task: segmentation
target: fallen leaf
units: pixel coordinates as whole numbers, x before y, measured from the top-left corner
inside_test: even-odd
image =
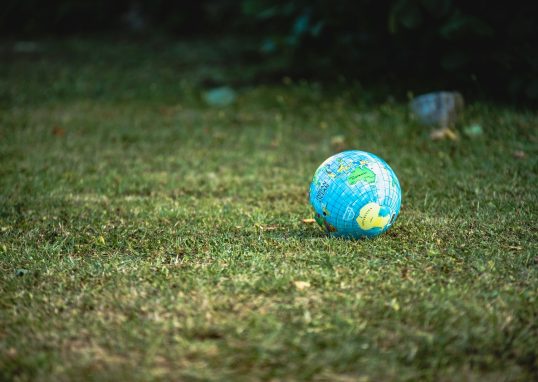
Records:
[[[278,229],[278,225],[266,225],[268,226],[256,225],[263,231],[272,231]]]
[[[342,145],[345,143],[345,136],[341,135],[336,135],[332,137],[331,138],[331,145],[335,146]]]
[[[312,218],[304,218],[306,219],[302,219],[302,222],[306,224],[312,224],[316,222],[316,220]]]
[[[305,281],[294,281],[294,286],[295,286],[297,290],[303,290],[308,288],[312,285],[309,282]]]
[[[159,108],[159,113],[162,115],[167,117],[175,115],[180,109],[181,111],[181,107],[179,105],[177,106],[163,106]]]
[[[524,151],[520,150],[517,150],[513,152],[513,154],[514,158],[521,159],[525,158],[526,157],[526,153]]]
[[[336,135],[332,137],[331,138],[330,143],[333,150],[340,151],[342,151],[346,149],[347,145],[345,136],[341,135]]]
[[[52,130],[52,134],[57,137],[63,137],[65,134],[65,129],[62,128],[58,126],[55,126]]]
[[[431,132],[430,136],[431,140],[438,140],[449,139],[455,142],[458,138],[457,134],[449,128],[444,127],[446,128],[443,128],[437,129]]]

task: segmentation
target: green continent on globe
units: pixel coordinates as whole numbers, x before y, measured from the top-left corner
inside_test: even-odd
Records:
[[[350,185],[353,185],[360,181],[363,181],[369,183],[374,183],[376,178],[376,176],[374,172],[367,167],[365,166],[359,166],[349,175],[348,180]]]

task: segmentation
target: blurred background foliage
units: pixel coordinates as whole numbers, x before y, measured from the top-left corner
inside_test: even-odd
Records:
[[[258,41],[256,54],[259,59],[279,59],[289,75],[326,80],[343,78],[388,85],[417,92],[439,88],[456,89],[483,97],[493,97],[515,101],[538,101],[538,3],[522,1],[504,2],[480,0],[401,0],[385,1],[363,0],[212,0],[184,1],[159,0],[119,1],[97,0],[4,0],[0,17],[0,32],[7,39],[28,39],[57,36],[120,33],[140,37],[157,34],[163,36],[224,35],[247,36]]]

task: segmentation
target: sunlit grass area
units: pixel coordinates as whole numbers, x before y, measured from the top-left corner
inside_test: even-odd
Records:
[[[35,53],[13,53],[8,44],[3,45],[0,78],[0,380],[313,380],[341,381],[420,380],[520,381],[538,378],[538,161],[538,114],[489,104],[470,103],[460,124],[459,141],[430,141],[428,131],[409,116],[405,100],[374,102],[359,84],[343,82],[330,86],[299,79],[259,83],[278,63],[246,63],[240,49],[230,50],[228,43],[115,43],[69,41],[41,44]],[[362,149],[382,156],[397,173],[403,188],[402,212],[392,230],[375,240],[353,241],[327,238],[320,229],[302,220],[313,217],[306,192],[315,169],[326,157],[345,149]],[[208,107],[202,96],[208,87],[227,83],[237,90],[237,101],[228,107]],[[482,125],[483,135],[468,137],[460,129],[472,123]]]

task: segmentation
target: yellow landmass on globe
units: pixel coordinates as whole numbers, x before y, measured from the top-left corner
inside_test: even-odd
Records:
[[[341,172],[349,170],[350,166],[349,165],[341,164],[338,169],[337,172]]]
[[[371,202],[362,207],[360,211],[359,215],[356,220],[361,229],[365,230],[369,230],[375,228],[383,228],[389,223],[390,216],[379,216],[381,206],[374,202]]]

